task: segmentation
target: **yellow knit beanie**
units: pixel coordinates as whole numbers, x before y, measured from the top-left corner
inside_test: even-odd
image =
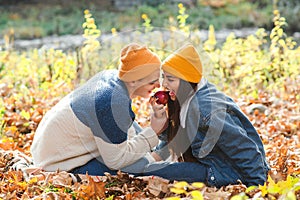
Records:
[[[146,47],[135,43],[131,43],[124,47],[121,51],[120,63],[119,68],[119,78],[124,81],[135,81],[146,77],[151,74],[155,71],[160,69],[161,63],[161,62],[158,56]]]
[[[200,81],[202,77],[202,65],[199,54],[196,50],[191,44],[187,44],[166,58],[162,64],[162,68],[164,71],[169,73],[175,76],[188,82],[196,83],[200,82]]]

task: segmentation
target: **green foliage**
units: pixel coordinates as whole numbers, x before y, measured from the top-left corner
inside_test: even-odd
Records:
[[[215,16],[213,16],[217,19],[224,19],[222,20],[215,20],[216,24],[211,23],[216,26],[218,29],[223,28],[235,28],[248,27],[252,27],[256,25],[256,20],[260,20],[258,16],[261,14],[259,13],[255,4],[249,2],[245,2],[241,4],[228,4],[222,9],[220,9],[214,10]]]
[[[236,38],[234,34],[230,34],[220,48],[215,49],[215,40],[211,35],[205,43],[204,48],[209,51],[213,62],[216,63],[215,68],[223,78],[222,83],[225,88],[235,88],[239,90],[239,93],[252,93],[253,96],[257,96],[258,91],[266,89],[270,91],[282,89],[287,79],[296,80],[300,73],[299,64],[300,60],[298,54],[300,48],[296,48],[297,44],[291,37],[287,37],[283,29],[286,24],[285,20],[282,16],[281,18],[278,10],[274,10],[274,27],[271,32],[270,36],[270,42],[268,42],[268,35],[264,29],[258,29],[255,35],[250,35],[246,38]],[[214,82],[221,83],[219,77],[214,80]],[[212,70],[213,73],[216,70]]]
[[[268,78],[272,80],[271,81],[275,82],[283,78],[298,75],[294,73],[297,72],[297,68],[290,66],[290,61],[296,58],[290,57],[291,53],[293,56],[293,50],[296,45],[296,41],[295,43],[292,38],[286,36],[283,29],[287,24],[285,20],[285,18],[281,17],[279,12],[278,10],[274,10],[274,27],[270,35],[271,42],[270,49],[271,59],[270,57],[272,70],[271,69],[272,75]]]
[[[94,70],[98,64],[97,59],[93,59],[98,57],[98,52],[101,46],[99,40],[98,40],[102,32],[98,29],[94,19],[89,11],[90,10],[85,10],[84,13],[85,21],[82,25],[84,32],[83,36],[85,40],[82,47],[78,53],[81,54],[77,57],[79,58],[78,63],[77,75],[79,75],[84,74],[85,77],[89,77],[96,73]],[[84,69],[88,69],[87,76],[84,71],[84,70]],[[77,77],[77,79],[84,78],[82,77]]]
[[[187,35],[191,34],[190,33],[190,29],[189,26],[186,22],[189,16],[190,15],[186,14],[186,9],[182,3],[181,3],[179,4],[178,5],[178,13],[177,17],[179,29],[181,31]]]
[[[87,9],[91,10],[103,33],[110,32],[111,27],[115,27],[118,30],[136,28],[137,24],[142,24],[143,22],[139,17],[145,13],[151,18],[153,27],[166,27],[169,23],[169,18],[176,18],[178,14],[177,4],[160,1],[144,1],[144,4],[135,8],[129,8],[123,11],[109,10],[93,4],[98,2],[88,1],[74,1],[66,6],[59,4],[46,5],[36,4],[16,9],[7,9],[0,7],[0,35],[5,35],[11,29],[15,29],[15,38],[21,39],[26,38],[31,38],[42,37],[50,35],[77,34],[81,34],[82,10]],[[227,0],[224,6],[216,7],[209,5],[203,5],[200,0],[196,6],[186,6],[185,14],[190,16],[186,21],[192,28],[199,29],[208,29],[209,25],[213,25],[217,31],[223,28],[239,28],[247,26],[261,27],[271,29],[271,16],[273,4],[269,1],[264,1],[264,3],[259,3],[262,1],[244,0],[237,3],[232,3]],[[291,26],[287,27],[288,29],[299,30],[299,4],[283,3],[279,0],[278,8],[287,18]]]
[[[285,15],[285,17],[289,23],[289,26],[285,28],[290,32],[294,31],[298,31],[300,30],[300,26],[299,21],[300,14],[299,9],[300,11],[300,5],[298,0],[285,0],[287,1],[281,0],[277,0],[276,3],[277,1],[276,10],[277,8],[284,17]]]
[[[97,39],[100,37],[101,33],[102,32],[98,29],[96,24],[94,18],[92,18],[92,14],[88,11],[90,10],[85,10],[84,13],[85,21],[82,26],[84,28],[84,32],[83,37],[86,39],[84,43],[84,48],[86,48],[86,51],[90,51],[91,52],[96,50],[99,49],[100,45],[100,43]]]
[[[246,38],[236,38],[235,34],[230,34],[224,43],[218,46],[215,36],[214,30],[214,26],[210,25],[208,40],[202,41],[197,37],[179,34],[175,34],[167,40],[153,28],[152,21],[145,12],[141,17],[144,21],[143,25],[147,36],[147,41],[151,41],[151,48],[159,54],[163,60],[172,50],[179,48],[181,44],[189,40],[197,47],[203,58],[203,63],[205,74],[215,83],[221,86],[224,90],[234,87],[238,94],[248,93],[257,96],[258,92],[263,89],[273,90],[276,89],[282,89],[284,84],[287,79],[295,80],[299,74],[299,48],[296,48],[297,44],[291,37],[287,37],[284,28],[287,24],[284,18],[280,16],[279,11],[275,10],[273,19],[274,27],[269,36],[264,29],[258,29],[256,34],[250,35]],[[106,68],[116,68],[120,49],[128,42],[122,41],[123,35],[114,31],[113,38],[109,41],[100,45],[99,39],[101,32],[90,12],[86,9],[85,14],[85,20],[82,25],[84,32],[83,36],[85,40],[82,47],[73,52],[66,53],[58,50],[35,50],[26,52],[4,51],[0,51],[0,76],[5,82],[8,78],[15,88],[24,85],[27,87],[36,87],[45,90],[47,90],[56,84],[63,82],[70,84],[74,83],[79,84],[94,74]],[[192,32],[191,28],[188,22],[190,16],[185,13],[186,9],[182,4],[178,4],[178,16],[174,22],[170,21],[169,27],[170,31],[179,31],[186,34]],[[8,36],[6,47],[7,51],[11,40]],[[141,38],[141,32],[137,32],[134,38]]]
[[[12,87],[24,92],[25,93],[31,88],[50,92],[55,89],[56,85],[64,84],[69,85],[72,89],[72,83],[76,76],[75,70],[76,68],[76,63],[74,59],[73,54],[66,54],[59,50],[53,50],[53,49],[46,51],[40,50],[34,49],[36,50],[21,53],[13,51],[0,51],[0,62],[4,66],[5,70],[1,71],[0,74],[2,78],[0,83],[9,83]]]
[[[144,23],[142,24],[145,28],[145,33],[149,32],[153,30],[153,28],[151,24],[151,20],[145,13],[144,15],[143,13],[142,18],[144,21]]]

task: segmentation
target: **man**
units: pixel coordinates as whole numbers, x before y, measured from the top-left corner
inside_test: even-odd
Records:
[[[138,44],[133,43],[124,47],[121,51],[119,70],[105,70],[97,74],[83,85],[75,90],[65,97],[50,110],[46,114],[37,128],[31,149],[34,165],[48,171],[63,170],[75,173],[94,175],[102,175],[106,172],[114,173],[117,170],[125,168],[129,171],[135,171],[129,167],[142,157],[150,163],[155,160],[149,154],[150,150],[158,144],[158,137],[167,119],[163,113],[151,116],[151,121],[150,126],[141,131],[138,135],[128,139],[128,134],[136,133],[137,125],[134,121],[135,115],[131,108],[131,103],[132,99],[139,96],[145,98],[149,98],[153,89],[159,86],[158,78],[159,80],[161,62],[157,55],[152,52],[147,48]]]

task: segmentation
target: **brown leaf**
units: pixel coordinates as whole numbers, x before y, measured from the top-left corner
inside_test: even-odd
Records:
[[[79,189],[78,195],[79,198],[90,199],[105,198],[105,184],[107,183],[101,182],[95,182],[93,178],[90,176],[86,175],[88,180],[88,182],[87,183],[80,186]]]
[[[150,176],[148,180],[148,184],[147,188],[151,194],[153,194],[155,196],[159,196],[161,192],[166,193],[167,193],[169,189],[168,188],[169,180],[154,176]]]
[[[73,181],[72,177],[70,176],[68,172],[67,172],[64,171],[60,172],[52,177],[52,180],[48,182],[52,182],[53,185],[58,186],[68,186],[72,185],[72,181]]]

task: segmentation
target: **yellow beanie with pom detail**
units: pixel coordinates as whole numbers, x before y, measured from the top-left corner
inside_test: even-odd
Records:
[[[158,56],[153,52],[149,50],[146,46],[142,46],[136,43],[130,43],[121,50],[121,54],[119,68],[119,78],[124,81],[135,81],[146,77],[151,74],[155,71],[160,69],[161,63],[161,62]]]
[[[187,44],[176,51],[169,56],[163,61],[162,66],[163,71],[167,72],[175,76],[188,82],[196,83],[200,82],[200,81],[202,77],[202,64],[200,58],[200,56],[195,48],[191,44]]]

